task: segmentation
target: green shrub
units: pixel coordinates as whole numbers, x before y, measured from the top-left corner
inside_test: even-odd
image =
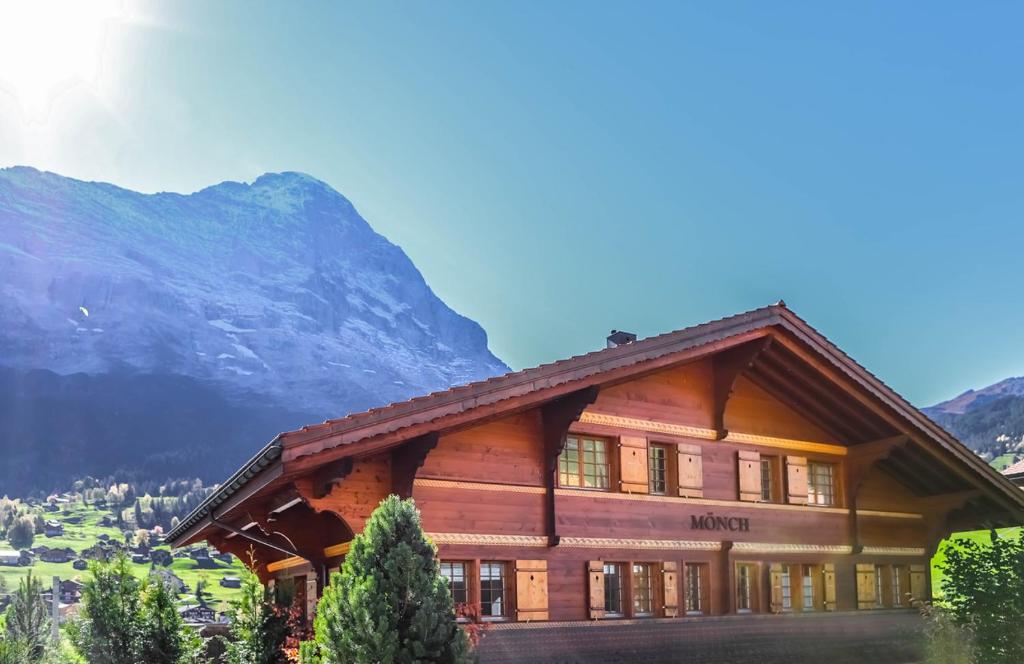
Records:
[[[1001,536],[992,530],[989,543],[984,544],[971,540],[953,540],[945,546],[945,563],[942,568],[946,574],[943,583],[944,603],[953,622],[967,633],[972,634],[977,654],[977,661],[987,664],[1019,664],[1024,661],[1024,544],[1019,533],[1016,537]]]
[[[314,631],[318,653],[308,652],[309,658],[318,655],[322,664],[433,662],[466,662],[468,648],[466,636],[456,623],[453,602],[445,580],[441,577],[435,548],[422,533],[419,514],[412,500],[403,501],[393,495],[383,500],[367,522],[362,533],[353,540],[340,573],[334,574],[318,605]]]
[[[125,555],[120,555],[111,563],[91,563],[90,576],[83,585],[81,617],[70,624],[67,630],[71,641],[80,654],[91,664],[191,664],[201,661],[202,642],[195,632],[183,624],[170,592],[162,582],[142,583],[133,574]]]

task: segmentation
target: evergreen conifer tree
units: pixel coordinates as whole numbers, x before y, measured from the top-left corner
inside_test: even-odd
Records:
[[[283,649],[287,628],[285,616],[277,606],[272,592],[264,588],[256,574],[247,571],[243,574],[240,598],[234,603],[230,631],[230,639],[225,642],[225,661],[229,664],[284,664],[286,660]],[[256,567],[255,558],[250,551],[251,566]]]
[[[340,573],[334,574],[319,603],[315,624],[315,639],[322,664],[441,662],[464,662],[469,656],[466,636],[457,624],[452,599],[445,580],[440,575],[435,546],[424,537],[418,511],[411,499],[404,501],[392,494],[382,502],[368,520],[362,533],[353,540]],[[307,650],[306,656],[313,661],[315,654]]]
[[[122,553],[110,564],[94,563],[90,566],[91,577],[82,586],[82,614],[69,631],[72,642],[81,654],[92,664],[136,664],[142,660],[140,654],[144,631],[144,624],[141,608],[140,581],[133,576],[126,558]]]
[[[142,603],[142,636],[140,645],[141,661],[147,664],[190,664],[197,660],[196,635],[184,623],[175,605],[173,595],[162,580],[158,578],[152,580],[145,586]]]
[[[7,611],[5,632],[9,641],[18,644],[27,662],[34,662],[41,658],[45,652],[50,624],[48,603],[41,597],[42,585],[30,570],[20,582]]]

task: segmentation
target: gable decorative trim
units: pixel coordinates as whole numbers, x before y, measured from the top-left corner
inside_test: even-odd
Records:
[[[717,440],[717,434],[716,430],[678,424],[624,417],[602,413],[589,412],[585,411],[579,418],[579,423],[599,425],[680,436],[710,440]]]
[[[730,431],[723,440],[726,442],[755,445],[826,454],[842,456],[847,455],[848,450],[845,446],[783,438],[735,432]]]

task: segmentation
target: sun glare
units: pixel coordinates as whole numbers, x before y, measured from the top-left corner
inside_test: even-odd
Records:
[[[109,66],[111,58],[103,58],[112,25],[126,17],[124,3],[117,0],[0,0],[0,95],[11,95],[31,123],[44,121],[54,102],[64,92],[79,85],[95,86],[104,66]]]

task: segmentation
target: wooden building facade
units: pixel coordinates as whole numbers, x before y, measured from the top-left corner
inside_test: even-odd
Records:
[[[293,577],[311,607],[330,569],[339,567],[350,541],[382,498],[392,493],[414,497],[457,602],[476,604],[486,620],[545,621],[908,608],[908,596],[929,597],[929,559],[941,539],[953,530],[1024,524],[1024,494],[781,304],[640,341],[619,337],[606,349],[279,435],[168,535],[175,546],[206,540],[223,552],[256,551],[256,570],[264,581]]]

